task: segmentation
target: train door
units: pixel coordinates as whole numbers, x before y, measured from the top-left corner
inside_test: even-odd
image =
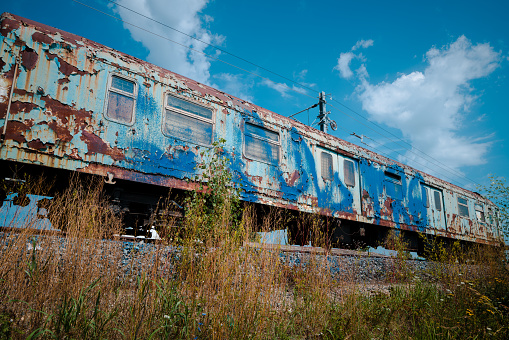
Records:
[[[475,214],[477,227],[474,232],[475,236],[484,239],[486,239],[487,235],[492,236],[492,234],[491,229],[486,220],[485,215],[484,205],[483,204],[479,202],[475,202],[474,205]]]
[[[360,189],[360,185],[359,168],[358,162],[352,159],[338,154],[337,160],[338,162],[338,170],[340,182],[339,188],[343,195],[344,199],[342,202],[344,206],[345,205],[351,207],[352,211],[348,211],[361,215]]]
[[[317,147],[317,172],[319,179],[319,184],[320,196],[324,198],[324,207],[329,207],[335,210],[352,213],[360,214],[361,209],[360,198],[360,184],[358,162],[354,160],[336,153],[331,150]]]
[[[318,181],[318,193],[319,201],[318,203],[321,207],[330,209],[334,211],[340,210],[340,204],[342,199],[338,184],[338,178],[337,153],[330,150],[318,147],[317,150],[316,165]]]
[[[498,228],[498,221],[497,212],[492,207],[488,206],[487,209],[487,217],[486,215],[488,226],[489,224],[489,230],[490,234],[488,234],[488,238],[490,236],[494,238],[495,240],[499,240],[501,238],[499,226]]]
[[[442,191],[436,188],[430,187],[432,186],[423,185],[423,197],[425,206],[427,210],[427,225],[434,229],[446,231],[446,223],[444,211],[443,196]]]

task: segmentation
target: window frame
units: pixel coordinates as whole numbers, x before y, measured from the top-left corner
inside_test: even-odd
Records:
[[[438,190],[433,189],[433,199],[435,207],[434,210],[439,211],[441,212],[443,207],[442,196],[442,192]],[[438,201],[437,199],[438,197]]]
[[[403,198],[403,193],[402,176],[400,175],[386,170],[385,172],[384,170],[384,182],[385,194],[386,196],[396,200],[402,200]],[[396,188],[395,186],[399,184],[399,189],[400,188],[398,197],[394,197],[390,195],[389,194],[387,188],[386,182],[390,182],[394,185],[394,189]]]
[[[117,73],[110,73],[108,77],[106,96],[103,113],[103,116],[108,120],[120,124],[128,126],[133,126],[135,122],[136,118],[136,109],[138,90],[138,83],[134,78]],[[108,111],[110,96],[110,92],[114,92],[121,95],[132,98],[133,100],[132,117],[130,122],[123,121],[113,118],[108,115]],[[120,78],[135,84],[133,93],[126,92],[122,90],[112,87],[112,82],[114,77]]]
[[[457,199],[458,211],[458,215],[462,217],[469,218],[470,218],[470,210],[468,204],[468,198],[464,196],[458,196]],[[461,211],[460,206],[462,206],[466,208],[466,215],[462,214]],[[465,204],[461,203],[460,204],[460,199],[466,200],[464,201],[466,202]]]
[[[325,151],[321,151],[320,158],[320,169],[321,177],[323,181],[332,182],[334,179],[334,162],[333,155],[330,153]],[[330,178],[328,178],[324,177],[323,160],[323,156],[326,155],[329,157],[330,157]]]
[[[244,158],[264,163],[269,165],[278,166],[281,162],[281,133],[271,128],[266,127],[266,126],[256,122],[243,120],[242,143],[242,153]],[[246,146],[245,139],[246,135],[252,138],[254,138],[277,146],[278,150],[278,156],[277,163],[272,162],[256,157],[248,156],[246,153]],[[278,135],[278,140],[277,142],[271,139],[263,137],[252,133],[246,132],[246,125],[248,124],[275,133]]]
[[[477,221],[485,223],[486,221],[486,215],[484,209],[484,205],[481,203],[474,203],[474,208]]]
[[[428,187],[424,186],[422,186],[422,192],[425,197],[423,197],[423,203],[425,208],[429,208],[431,207],[430,198],[430,190]]]
[[[353,160],[344,158],[343,161],[343,177],[345,185],[345,186],[353,188],[355,188],[357,184],[356,177],[356,164]],[[351,164],[352,170],[351,174],[353,178],[353,184],[349,183],[347,183],[347,178],[351,177],[349,176],[347,176],[347,170],[346,172],[347,167],[346,165],[347,163]]]
[[[170,91],[166,91],[163,95],[164,95],[163,102],[162,117],[161,130],[163,135],[167,138],[172,138],[178,140],[192,143],[198,145],[207,147],[211,147],[214,143],[215,127],[215,112],[214,108],[201,103],[199,103],[187,97],[180,96]],[[165,126],[166,126],[166,111],[169,110],[175,113],[194,119],[209,123],[212,125],[211,139],[210,143],[203,143],[199,141],[194,140],[190,138],[183,138],[179,136],[175,136],[167,133]],[[189,103],[206,109],[211,111],[211,119],[207,118],[195,114],[172,106],[168,104],[168,97],[171,96]]]

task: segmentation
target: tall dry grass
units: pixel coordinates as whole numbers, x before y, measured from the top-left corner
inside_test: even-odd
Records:
[[[257,216],[252,206],[241,207],[235,189],[229,186],[230,179],[219,166],[216,173],[209,173],[208,186],[222,189],[191,194],[186,206],[186,216],[177,229],[174,217],[167,218],[168,230],[165,240],[159,243],[142,245],[111,240],[111,236],[121,231],[121,217],[112,213],[99,181],[72,180],[68,189],[55,196],[48,208],[52,226],[66,232],[61,235],[37,235],[27,227],[18,233],[2,233],[0,241],[0,338],[115,339],[378,339],[507,338],[508,333],[509,280],[499,250],[486,248],[470,249],[468,254],[459,247],[446,247],[438,241],[430,242],[429,255],[434,261],[424,272],[416,272],[404,256],[392,260],[400,272],[390,277],[390,282],[364,282],[352,274],[331,275],[331,266],[344,266],[343,261],[333,264],[326,255],[310,254],[297,263],[284,258],[276,248],[252,248],[243,246],[257,230],[279,230],[287,221],[280,210],[272,210],[265,216]],[[320,226],[323,220],[307,216],[298,222],[310,226]],[[405,244],[393,235],[389,241],[397,248]],[[311,234],[315,238],[321,235],[318,231]],[[24,188],[34,193],[37,188]]]

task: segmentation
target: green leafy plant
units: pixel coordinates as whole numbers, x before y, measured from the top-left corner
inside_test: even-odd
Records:
[[[157,289],[157,306],[156,313],[160,325],[149,337],[149,339],[155,338],[174,339],[184,339],[188,338],[191,332],[191,327],[192,319],[191,310],[184,300],[177,288],[165,279],[162,279],[156,283]]]
[[[231,162],[224,148],[225,140],[221,139],[213,144],[211,148],[201,152],[201,156],[204,161],[196,167],[202,173],[194,179],[201,184],[198,190],[191,193],[185,203],[186,209],[186,231],[193,240],[204,245],[215,246],[219,241],[242,235],[238,227],[241,215],[240,202],[239,196],[240,190],[233,182],[230,167]]]
[[[110,332],[109,325],[119,312],[115,309],[108,312],[102,311],[100,307],[101,303],[101,290],[98,291],[95,299],[91,296],[94,288],[99,284],[100,278],[97,278],[88,286],[81,289],[77,298],[69,297],[66,293],[63,297],[55,312],[51,313],[40,312],[46,315],[46,319],[43,326],[32,332],[27,338],[32,339],[40,336],[44,336],[56,339],[70,339],[77,338],[86,339],[91,338],[95,339],[103,337]]]
[[[506,182],[506,179],[502,177],[498,177],[493,174],[489,175],[490,183],[488,186],[478,186],[478,190],[487,198],[497,205],[499,209],[499,214],[498,221],[500,230],[503,236],[504,235],[506,239],[509,239],[509,187]]]

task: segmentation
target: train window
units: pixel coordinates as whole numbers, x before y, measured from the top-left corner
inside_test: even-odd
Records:
[[[428,191],[429,189],[425,187],[422,187],[423,201],[426,208],[429,208],[430,206],[429,193]]]
[[[355,175],[354,171],[355,167],[354,166],[354,162],[345,159],[344,162],[344,177],[345,185],[353,187],[355,187]]]
[[[469,217],[469,211],[467,199],[462,197],[458,197],[458,209],[459,215],[465,217]]]
[[[487,219],[488,217],[488,223],[491,223],[489,224],[494,225],[496,221],[494,217],[495,217],[493,210],[491,207],[488,207],[488,214]]]
[[[435,208],[436,210],[440,211],[442,210],[441,197],[440,192],[436,190],[434,190],[434,194]]]
[[[125,124],[132,124],[134,121],[134,110],[137,87],[135,82],[113,74],[110,79],[107,103],[106,116],[110,119],[117,122]]]
[[[246,122],[244,126],[244,155],[248,158],[272,164],[279,164],[279,155],[280,149],[279,144],[279,133],[276,132],[251,123]]]
[[[210,108],[196,104],[178,97],[168,94],[166,98],[163,132],[167,135],[180,139],[203,145],[211,145],[213,137],[213,112]]]
[[[483,206],[480,204],[475,204],[475,208],[477,220],[483,222],[485,222],[485,216]]]
[[[402,199],[402,187],[401,176],[389,172],[385,172],[385,181],[386,195],[392,198],[397,199]]]
[[[322,151],[321,156],[321,175],[324,181],[325,180],[331,181],[333,178],[333,166],[332,155],[328,153]]]

